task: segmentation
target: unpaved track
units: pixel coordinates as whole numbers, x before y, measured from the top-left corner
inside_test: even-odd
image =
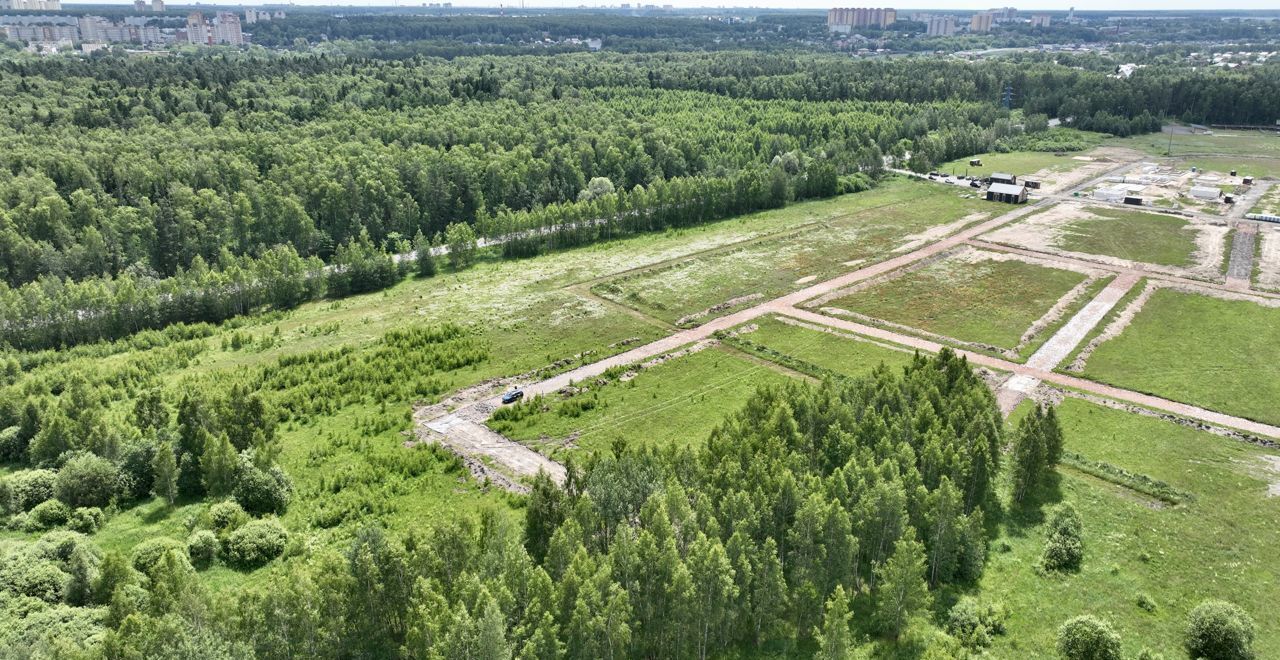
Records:
[[[1140,278],[1131,274],[1125,274],[1114,280],[1042,345],[1026,362],[1027,367],[1044,370],[1051,370],[1061,363],[1118,302],[1128,293]],[[997,393],[997,400],[1003,413],[1007,415],[1026,397],[1030,395],[1040,384],[1040,380],[1026,374],[1014,374]]]
[[[527,397],[550,394],[572,384],[599,376],[610,368],[642,362],[771,313],[818,325],[851,332],[867,338],[922,351],[937,352],[945,347],[937,342],[797,308],[803,302],[891,272],[967,244],[997,251],[1018,253],[1089,268],[1100,268],[1096,263],[979,241],[977,237],[1056,202],[1056,195],[1020,207],[918,249],[730,314],[638,347],[524,387]],[[1119,277],[1077,314],[1024,364],[961,349],[955,350],[973,364],[1013,374],[998,396],[1020,400],[1042,381],[1147,408],[1271,438],[1280,438],[1278,427],[1051,371],[1141,277],[1153,277],[1208,288],[1231,290],[1226,286],[1152,273],[1136,268],[1101,267]],[[492,411],[502,404],[496,395],[435,418],[426,406],[415,411],[415,421],[420,439],[441,442],[463,456],[475,474],[489,476],[497,463],[501,477],[494,482],[517,492],[525,489],[519,480],[545,470],[561,481],[564,477],[563,466],[486,428],[484,422]],[[1125,162],[1074,189],[1078,190],[1133,165]],[[1280,298],[1276,295],[1263,294],[1258,297]]]
[[[1236,228],[1234,236],[1226,278],[1226,286],[1236,290],[1245,290],[1250,289],[1257,234],[1257,226],[1251,223],[1240,223]]]

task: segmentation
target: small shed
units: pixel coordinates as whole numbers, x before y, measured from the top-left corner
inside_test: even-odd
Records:
[[[1037,180],[1027,179],[1024,178],[1023,185],[1028,189],[1041,189],[1041,182]]]
[[[980,158],[973,158],[968,161],[970,166],[978,167],[982,165],[982,162]]]
[[[1228,194],[1223,197],[1224,203],[1229,204],[1234,204],[1235,200],[1233,195]]]
[[[1125,196],[1123,200],[1123,204],[1140,206],[1144,205],[1144,199],[1138,196]]]
[[[1027,201],[1027,194],[1025,186],[999,183],[992,183],[987,190],[986,197],[987,201],[994,201],[1015,204],[1020,204]]]
[[[1015,175],[1004,173],[992,173],[989,178],[992,184],[1002,184],[1013,185],[1017,183]]]
[[[1221,196],[1222,192],[1220,188],[1207,186],[1193,186],[1189,192],[1191,197],[1203,200],[1216,200]]]
[[[1252,185],[1253,183],[1253,177],[1251,176],[1244,176],[1242,179],[1242,184],[1245,185]]]

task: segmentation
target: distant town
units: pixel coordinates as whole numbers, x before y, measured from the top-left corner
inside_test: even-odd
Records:
[[[125,16],[112,20],[102,16],[61,14],[25,14],[0,16],[0,39],[25,43],[28,51],[47,54],[77,50],[83,53],[91,53],[112,44],[137,44],[145,46],[189,45],[196,46],[241,46],[251,42],[251,35],[243,26],[284,19],[287,13],[280,9],[243,8],[242,14],[223,9],[212,9],[207,16],[202,10],[187,13],[184,24],[176,25],[177,17],[168,14],[164,0],[135,0],[132,7],[137,16]],[[62,12],[61,0],[0,0],[0,9],[13,11]]]

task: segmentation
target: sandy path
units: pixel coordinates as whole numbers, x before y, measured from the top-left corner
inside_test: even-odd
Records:
[[[487,428],[484,423],[473,418],[479,410],[470,407],[430,420],[416,419],[419,437],[426,441],[442,440],[442,444],[460,456],[473,476],[478,480],[487,480],[512,492],[527,492],[528,488],[519,481],[519,477],[536,475],[538,471],[545,471],[558,483],[563,483],[566,475],[564,466]],[[433,436],[422,429],[428,429],[440,436]]]

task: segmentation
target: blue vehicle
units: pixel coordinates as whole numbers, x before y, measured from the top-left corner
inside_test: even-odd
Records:
[[[520,389],[515,389],[503,394],[501,400],[502,404],[510,404],[518,401],[522,399],[525,393]]]

